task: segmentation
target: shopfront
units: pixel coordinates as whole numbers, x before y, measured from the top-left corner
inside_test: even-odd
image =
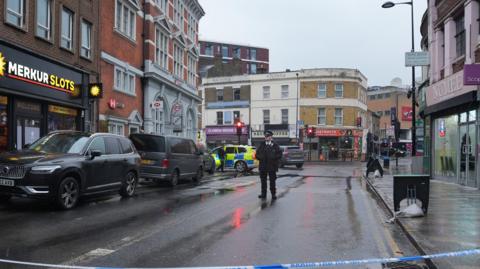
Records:
[[[85,108],[88,104],[84,88],[88,85],[89,77],[86,73],[68,67],[6,44],[0,42],[0,151],[23,148],[25,144],[30,144],[47,133],[56,130],[85,130],[85,124],[84,116],[88,114]]]
[[[235,145],[239,143],[239,137],[236,132],[236,126],[207,126],[205,130],[207,147],[211,148],[223,145],[231,144],[235,144]],[[248,139],[249,125],[242,127],[242,133],[240,136],[240,144],[244,145],[248,145]]]
[[[316,129],[316,133],[314,138],[304,138],[304,148],[307,152],[307,158],[311,160],[319,160],[323,161],[334,160],[358,160],[361,158],[363,135],[363,130],[341,129]]]
[[[435,84],[434,84],[427,89],[426,96],[427,105],[424,113],[428,115],[425,120],[432,119],[425,125],[430,125],[429,135],[432,139],[431,154],[431,173],[433,178],[471,187],[478,187],[478,164],[479,160],[478,156],[479,152],[478,111],[479,104],[477,100],[477,94],[476,87],[462,85],[463,79],[455,79],[455,77],[463,78],[463,72],[459,72]],[[444,93],[448,93],[449,98],[443,98]]]

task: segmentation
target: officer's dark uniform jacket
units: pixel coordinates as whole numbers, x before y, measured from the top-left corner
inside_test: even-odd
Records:
[[[278,171],[279,161],[281,159],[282,155],[280,148],[276,143],[272,141],[272,145],[271,146],[267,146],[265,141],[264,140],[259,147],[256,152],[256,157],[260,162],[259,167],[259,171],[264,172],[274,172]]]

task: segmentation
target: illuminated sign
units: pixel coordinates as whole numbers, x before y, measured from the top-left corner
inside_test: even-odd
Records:
[[[75,89],[75,82],[71,80],[40,70],[16,63],[17,62],[7,61],[4,55],[0,51],[0,76],[4,76],[29,83],[42,86],[72,94]]]
[[[94,84],[89,84],[89,90],[88,94],[89,98],[102,98],[103,94],[103,85],[100,83],[96,83]]]

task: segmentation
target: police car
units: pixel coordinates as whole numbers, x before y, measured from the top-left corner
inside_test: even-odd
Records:
[[[244,145],[225,145],[223,147],[225,154],[225,169],[233,169],[239,172],[246,172],[258,167],[258,161],[255,157],[255,147]],[[221,147],[217,147],[211,151],[211,155],[215,161],[215,167],[219,168],[221,163],[219,157],[218,152]]]

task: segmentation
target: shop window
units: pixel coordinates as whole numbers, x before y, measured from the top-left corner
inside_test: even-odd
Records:
[[[8,102],[8,98],[5,96],[0,96],[0,151],[6,151],[8,148],[8,114],[7,110]]]
[[[48,107],[48,130],[49,132],[57,130],[77,130],[77,121],[78,111],[75,109],[60,106],[50,105]]]
[[[432,132],[435,138],[434,141],[434,154],[433,158],[434,162],[434,176],[447,177],[456,181],[457,173],[457,160],[458,156],[457,153],[460,147],[458,117],[456,114],[448,117],[435,119],[434,124],[434,129]]]

